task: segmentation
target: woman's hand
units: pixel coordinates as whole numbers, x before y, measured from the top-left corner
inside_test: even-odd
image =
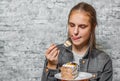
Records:
[[[48,61],[47,67],[51,69],[56,69],[56,67],[58,63],[58,59],[59,51],[56,45],[54,44],[52,44],[47,50],[45,54],[46,57]]]

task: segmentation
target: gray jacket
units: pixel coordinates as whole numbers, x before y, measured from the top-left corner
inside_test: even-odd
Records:
[[[79,70],[85,72],[89,72],[93,74],[93,78],[90,79],[90,81],[112,81],[113,68],[112,67],[112,61],[110,57],[105,53],[104,52],[99,50],[95,48],[96,49],[92,49],[91,53],[89,49],[88,51],[85,55],[82,60],[79,60],[80,65]],[[74,61],[74,59],[72,51],[71,52],[72,46],[66,47],[62,44],[60,45],[58,45],[59,50],[60,48],[60,53],[58,57],[58,64],[57,68],[59,68],[55,70],[49,69],[46,67],[47,63],[47,60],[45,60],[45,64],[44,65],[42,77],[41,81],[60,81],[54,77],[55,74],[59,72],[60,72],[59,66],[60,67],[64,64],[71,61]]]

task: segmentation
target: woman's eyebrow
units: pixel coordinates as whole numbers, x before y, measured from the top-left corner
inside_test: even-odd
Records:
[[[89,26],[86,24],[78,24],[81,26]]]
[[[86,24],[79,24],[77,25],[84,26],[89,26]],[[74,24],[76,23],[70,22],[67,23],[70,24]]]
[[[67,22],[70,24],[75,24],[72,22]]]

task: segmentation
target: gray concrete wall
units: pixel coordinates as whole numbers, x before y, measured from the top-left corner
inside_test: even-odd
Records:
[[[97,11],[98,25],[96,33],[97,37],[97,43],[101,44],[100,48],[102,49],[110,55],[113,61],[114,74],[114,78],[113,81],[119,81],[120,79],[120,50],[119,52],[120,46],[120,41],[119,43],[120,37],[119,38],[120,32],[120,0],[0,0],[0,81],[40,81],[41,77],[44,60],[45,59],[44,55],[45,49],[49,47],[52,42],[59,43],[61,43],[65,41],[67,35],[66,32],[67,16],[71,7],[78,3],[78,2],[83,1],[87,2],[93,5]]]

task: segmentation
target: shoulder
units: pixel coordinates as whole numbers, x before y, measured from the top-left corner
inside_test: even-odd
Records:
[[[101,50],[97,49],[93,49],[92,52],[92,57],[94,58],[95,57],[102,60],[111,60],[111,57],[105,52]]]
[[[105,68],[106,65],[107,67],[107,65],[111,67],[112,65],[112,60],[110,56],[106,53],[103,51],[98,49],[94,49],[91,54],[91,58],[95,63],[96,61],[98,66],[99,64],[99,68]]]

